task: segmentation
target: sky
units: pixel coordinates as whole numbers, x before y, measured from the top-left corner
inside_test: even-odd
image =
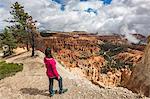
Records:
[[[9,25],[9,24],[3,21],[11,17],[9,13],[11,4],[17,1],[23,5],[24,5],[25,11],[29,13],[34,19],[38,21],[37,25],[41,31],[42,30],[61,31],[86,31],[92,33],[98,33],[102,35],[105,34],[117,33],[120,34],[125,34],[128,39],[130,33],[138,33],[142,34],[146,36],[150,34],[150,0],[0,0],[0,30],[2,30],[5,26]]]

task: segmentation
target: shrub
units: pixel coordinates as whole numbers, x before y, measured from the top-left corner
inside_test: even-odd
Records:
[[[132,68],[132,64],[128,65],[130,64],[126,64],[126,63],[121,61],[117,59],[115,59],[115,55],[116,55],[127,50],[127,47],[124,45],[116,45],[108,42],[106,43],[105,43],[101,45],[100,44],[100,49],[101,49],[99,53],[99,55],[102,55],[105,59],[106,60],[107,60],[106,66],[104,66],[101,70],[102,73],[106,73],[111,70],[120,69],[126,67],[124,66],[129,66],[127,67]]]
[[[6,77],[8,77],[14,75],[18,72],[23,70],[23,64],[11,63],[7,63],[3,61],[1,62],[0,63],[0,80]]]
[[[108,53],[106,54],[111,57],[119,53],[123,52],[127,50],[127,47],[124,45],[116,45],[112,43],[106,42],[106,43],[99,45],[99,46],[101,50],[100,49],[100,54],[101,56],[104,52]]]

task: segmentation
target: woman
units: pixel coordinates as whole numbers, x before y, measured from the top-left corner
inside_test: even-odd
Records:
[[[44,63],[45,63],[47,69],[46,73],[49,79],[49,88],[50,96],[52,96],[57,92],[53,90],[53,81],[54,79],[58,81],[59,87],[59,94],[61,94],[67,91],[69,89],[63,89],[62,81],[62,77],[58,74],[58,72],[56,68],[56,62],[52,56],[51,51],[51,49],[50,48],[46,48],[45,53]]]

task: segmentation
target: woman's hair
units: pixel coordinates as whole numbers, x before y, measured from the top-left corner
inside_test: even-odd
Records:
[[[45,51],[45,56],[49,58],[53,58],[51,53],[51,49],[50,48],[46,48]]]

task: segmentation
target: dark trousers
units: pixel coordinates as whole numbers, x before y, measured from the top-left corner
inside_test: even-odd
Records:
[[[59,89],[60,92],[63,88],[62,81],[62,77],[60,75],[60,79],[55,78],[57,77],[51,78],[49,78],[49,90],[50,94],[54,93],[53,86],[54,79],[58,81]]]

